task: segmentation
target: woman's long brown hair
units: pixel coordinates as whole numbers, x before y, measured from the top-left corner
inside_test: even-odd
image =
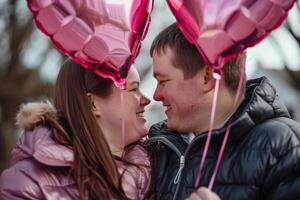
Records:
[[[110,94],[112,85],[112,81],[100,77],[70,60],[67,60],[61,67],[56,83],[56,87],[54,103],[59,113],[59,121],[58,128],[54,129],[53,134],[53,138],[59,143],[70,146],[74,152],[74,162],[72,174],[78,185],[81,200],[87,197],[91,199],[128,199],[125,194],[122,188],[120,176],[118,172],[116,164],[107,142],[92,112],[92,105],[86,94],[89,92],[98,96],[104,97]]]

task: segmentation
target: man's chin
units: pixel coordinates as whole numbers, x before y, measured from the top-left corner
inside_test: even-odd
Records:
[[[167,120],[167,123],[166,124],[168,128],[174,130],[178,131],[179,126],[178,128],[178,126],[179,125],[173,122],[171,121],[173,120]]]
[[[174,130],[178,132],[179,133],[183,133],[192,132],[190,131],[184,126],[178,122],[170,121],[172,120],[167,120],[166,125],[168,129]]]

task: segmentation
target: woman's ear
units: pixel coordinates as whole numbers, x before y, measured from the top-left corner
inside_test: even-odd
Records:
[[[203,77],[203,92],[205,93],[209,92],[213,89],[214,89],[215,84],[215,80],[213,76],[213,71],[211,67],[206,65],[203,70],[204,70]]]
[[[96,99],[95,95],[91,94],[92,93],[87,93],[87,96],[90,102],[91,106],[91,110],[97,119],[98,118],[101,116],[100,113],[99,106],[97,107],[95,102],[96,100]]]

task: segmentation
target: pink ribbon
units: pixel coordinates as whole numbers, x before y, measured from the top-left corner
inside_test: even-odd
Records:
[[[201,161],[199,170],[198,171],[195,183],[195,188],[197,188],[200,183],[200,181],[202,173],[210,142],[213,128],[214,124],[215,114],[217,102],[217,99],[219,91],[219,84],[221,77],[221,75],[217,73],[214,73],[214,77],[216,81],[214,95],[213,99],[211,115],[208,134],[203,154]],[[227,127],[223,141],[221,147],[217,160],[211,179],[208,186],[208,189],[211,190],[213,186],[215,179],[216,176],[219,169],[220,165],[223,155],[227,141],[230,132],[231,126],[231,121]],[[245,65],[243,65],[241,69],[241,74],[238,87],[236,93],[234,104],[235,105],[237,104],[241,91],[245,76],[244,69],[245,69]]]
[[[213,75],[216,81],[215,83],[215,87],[213,99],[211,115],[208,134],[206,141],[204,150],[200,165],[200,167],[198,171],[195,183],[195,188],[199,185],[201,176],[208,150],[211,138],[213,128],[214,124],[215,114],[219,90],[219,86],[221,77],[221,73],[218,73],[214,72]]]
[[[125,147],[125,120],[124,116],[125,116],[123,112],[124,112],[124,91],[126,88],[126,80],[125,83],[121,86],[120,90],[121,88],[121,95],[120,93],[121,102],[122,118],[121,124],[122,132],[122,150],[123,148],[122,154],[122,158],[123,156],[123,155]]]

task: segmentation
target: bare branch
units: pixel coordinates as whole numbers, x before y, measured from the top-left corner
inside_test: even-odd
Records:
[[[13,28],[14,24],[10,25],[12,26],[11,41],[10,51],[11,57],[10,61],[8,65],[8,70],[7,74],[9,78],[13,72],[16,71],[19,65],[18,64],[19,58],[21,51],[21,50],[24,45],[26,41],[30,36],[33,30],[33,23],[31,19],[28,19],[28,20],[25,25],[19,28],[15,27],[16,28]]]

